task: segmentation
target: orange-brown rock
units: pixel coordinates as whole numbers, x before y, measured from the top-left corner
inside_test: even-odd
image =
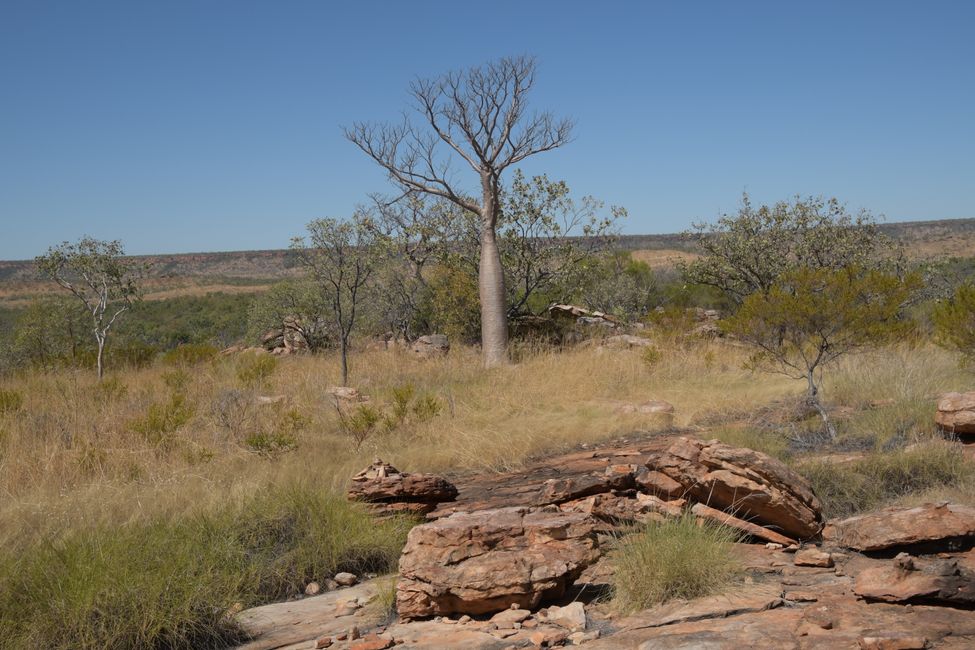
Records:
[[[734,447],[715,440],[705,441],[680,437],[664,452],[656,454],[646,463],[648,468],[666,475],[683,486],[686,494],[695,500],[711,507],[727,510],[736,516],[778,530],[786,535],[800,539],[807,539],[818,534],[822,526],[821,505],[807,481],[778,460],[751,449]]]
[[[451,614],[482,614],[504,610],[514,604],[524,608],[535,608],[542,600],[560,597],[586,567],[595,562],[600,554],[594,530],[595,519],[580,513],[564,513],[555,507],[537,508],[515,508],[459,513],[412,528],[400,559],[400,578],[397,588],[397,611],[405,620]]]
[[[563,479],[551,479],[545,482],[535,501],[535,505],[557,504],[596,494],[629,489],[634,487],[634,475],[638,468],[633,465],[624,464],[608,466],[604,472],[571,477]]]
[[[772,543],[777,543],[785,546],[796,543],[795,541],[776,532],[753,523],[742,520],[728,513],[712,508],[700,502],[691,507],[691,513],[698,517],[712,521],[735,529],[746,535]]]
[[[962,393],[952,392],[944,395],[938,402],[935,418],[936,424],[943,429],[958,434],[975,434],[975,391]]]
[[[384,514],[408,513],[413,514],[424,514],[434,509],[438,503],[454,500],[457,495],[457,488],[442,477],[426,474],[401,472],[394,467],[376,458],[373,464],[353,477],[347,495],[350,500],[372,503]]]
[[[941,603],[959,606],[975,606],[975,572],[953,559],[919,559],[902,553],[885,566],[866,569],[855,576],[853,591],[858,595],[869,600],[892,602],[914,602]]]
[[[865,552],[879,551],[893,548],[935,544],[946,546],[975,539],[975,507],[947,503],[929,504],[911,508],[893,507],[838,521],[830,522],[823,531],[823,538],[826,543]]]

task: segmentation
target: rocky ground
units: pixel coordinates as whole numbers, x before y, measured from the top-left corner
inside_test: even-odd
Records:
[[[590,648],[849,648],[975,648],[975,508],[947,503],[885,510],[842,521],[822,522],[816,497],[785,465],[756,452],[688,437],[660,436],[643,440],[623,440],[542,461],[519,472],[468,477],[451,490],[441,477],[402,473],[380,462],[354,478],[351,497],[372,502],[378,514],[406,511],[425,515],[431,522],[414,528],[402,557],[396,595],[399,620],[391,621],[381,603],[392,594],[389,578],[375,578],[293,602],[268,605],[239,613],[238,621],[254,638],[243,649],[331,647],[358,650],[393,647],[490,649],[584,645]],[[736,552],[746,569],[745,577],[722,594],[688,601],[671,602],[624,617],[616,616],[606,600],[611,569],[603,549],[611,546],[615,529],[629,523],[670,516],[688,508],[696,515],[740,528],[750,542],[736,545]]]

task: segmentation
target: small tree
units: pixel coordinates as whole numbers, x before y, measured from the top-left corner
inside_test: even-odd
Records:
[[[103,357],[105,346],[110,330],[120,316],[128,310],[139,295],[138,280],[142,268],[125,258],[122,243],[117,240],[107,242],[84,236],[76,243],[64,242],[58,246],[49,248],[47,254],[36,257],[36,263],[41,272],[69,291],[82,302],[90,315],[93,333],[97,347],[97,373],[100,381],[103,376]]]
[[[932,317],[937,342],[946,347],[958,350],[970,360],[975,357],[975,285],[969,284],[962,284],[956,288],[950,299],[939,302],[933,312]]]
[[[416,80],[410,89],[423,127],[418,127],[408,121],[395,125],[354,124],[345,135],[387,172],[391,181],[405,192],[417,192],[446,199],[478,218],[479,230],[479,288],[483,359],[486,367],[505,363],[508,336],[504,276],[497,239],[497,231],[502,209],[501,196],[502,172],[531,156],[557,148],[570,141],[572,121],[556,119],[551,113],[528,114],[527,97],[535,83],[536,62],[530,57],[506,58],[464,71],[449,73],[432,80]],[[452,163],[458,159],[473,171],[478,184],[473,192],[460,186]],[[479,193],[480,200],[471,197]]]
[[[311,351],[319,351],[328,345],[331,338],[333,317],[331,313],[330,304],[323,296],[317,283],[307,278],[285,280],[274,285],[254,298],[249,307],[247,333],[249,338],[257,339],[269,330],[282,328],[286,320],[290,318],[294,319]]]
[[[316,284],[323,298],[329,305],[340,348],[341,362],[341,383],[346,386],[348,379],[348,349],[351,335],[356,325],[368,283],[377,266],[376,231],[368,218],[361,213],[357,213],[352,220],[344,221],[328,218],[314,220],[307,225],[309,243],[302,238],[295,238],[291,244],[300,261]]]
[[[701,257],[690,262],[683,261],[677,264],[688,282],[718,288],[736,304],[741,304],[748,295],[757,292],[767,293],[783,274],[801,268],[834,270],[849,267],[877,268],[896,253],[893,243],[879,232],[875,218],[867,210],[851,216],[836,198],[796,197],[790,202],[782,201],[770,206],[753,207],[746,193],[737,215],[722,215],[715,224],[695,224],[694,230],[684,234],[696,242],[702,253]]]
[[[746,298],[737,313],[723,323],[725,330],[759,349],[753,360],[794,379],[807,381],[807,401],[821,416],[830,439],[835,438],[836,432],[820,399],[819,388],[823,368],[845,354],[891,342],[910,330],[910,323],[901,317],[902,308],[919,285],[917,277],[902,278],[876,270],[849,267],[838,270],[806,268],[788,272],[764,292],[756,292]]]

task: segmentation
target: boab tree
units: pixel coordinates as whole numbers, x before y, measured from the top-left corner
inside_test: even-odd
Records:
[[[137,281],[142,268],[125,258],[122,243],[117,240],[105,242],[89,237],[84,237],[76,243],[65,242],[48,250],[46,254],[37,257],[35,261],[40,271],[71,293],[82,302],[90,315],[93,335],[97,345],[97,373],[100,381],[103,376],[104,367],[103,360],[105,346],[110,330],[120,316],[130,308],[133,300],[138,298],[139,292]]]
[[[528,114],[527,97],[535,83],[536,64],[533,58],[523,56],[503,59],[464,71],[448,73],[434,79],[415,81],[410,88],[423,127],[417,126],[407,118],[400,124],[374,124],[359,122],[346,130],[346,136],[385,170],[392,181],[406,193],[418,192],[443,198],[478,216],[480,253],[478,272],[483,360],[486,366],[499,365],[506,360],[507,337],[506,297],[502,264],[497,239],[497,228],[502,208],[500,199],[502,175],[505,170],[533,155],[560,147],[571,139],[572,122],[567,119],[557,119],[549,112]],[[479,182],[479,201],[456,182],[454,164],[458,158],[474,172]]]
[[[768,364],[770,369],[807,383],[807,403],[821,415],[829,438],[835,438],[836,431],[819,396],[822,369],[842,356],[865,348],[883,345],[910,331],[910,323],[902,317],[902,309],[921,282],[914,274],[903,278],[877,270],[867,270],[856,266],[838,269],[804,268],[786,272],[765,291],[758,291],[746,297],[737,313],[722,323],[726,330],[758,349],[753,361]]]

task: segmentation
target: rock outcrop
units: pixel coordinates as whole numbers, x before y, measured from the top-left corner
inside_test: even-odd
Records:
[[[542,600],[560,597],[586,567],[595,562],[600,555],[592,518],[584,514],[563,512],[556,508],[524,508],[515,507],[469,513],[458,513],[411,529],[400,560],[400,578],[397,587],[397,610],[403,620],[455,613],[482,614],[503,610],[515,605],[524,608],[536,608]]]
[[[824,543],[865,552],[875,552],[890,549],[923,546],[935,544],[942,550],[953,544],[970,544],[975,541],[975,508],[942,502],[938,504],[926,504],[912,508],[892,507],[838,521],[830,522],[823,531]]]
[[[663,474],[683,486],[685,493],[694,500],[714,508],[726,510],[738,517],[775,529],[791,537],[806,539],[816,536],[822,528],[821,505],[807,481],[779,461],[754,450],[729,446],[716,440],[704,441],[688,438],[678,438],[667,450],[652,457],[646,465],[649,469]]]
[[[921,602],[967,607],[975,605],[975,572],[953,559],[927,559],[915,558],[902,552],[886,566],[866,569],[855,577],[853,592],[869,600],[900,603]]]
[[[456,487],[444,478],[432,474],[404,473],[380,459],[376,459],[373,464],[353,477],[347,495],[350,500],[370,503],[374,512],[385,515],[404,513],[421,515],[432,511],[438,504],[455,499],[458,493]]]
[[[410,349],[413,353],[422,358],[433,358],[446,356],[449,352],[450,348],[448,337],[442,334],[432,334],[419,337],[410,345]]]
[[[975,434],[975,391],[962,393],[953,392],[946,394],[938,401],[935,422],[942,429],[949,432],[964,436]]]

